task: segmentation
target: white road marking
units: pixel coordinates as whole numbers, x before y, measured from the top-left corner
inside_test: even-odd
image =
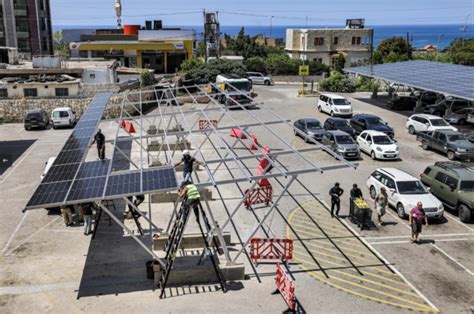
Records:
[[[382,241],[376,242],[378,241],[372,242],[370,242],[371,245],[388,244],[397,244],[410,243],[412,242],[408,240],[406,241],[401,240],[403,241]],[[444,239],[436,240],[436,242],[448,242],[459,241],[474,240],[474,238],[461,238],[457,239]]]
[[[462,236],[466,236],[473,235],[474,237],[474,233],[454,233],[452,234],[435,234],[431,235],[430,233],[430,237],[447,237]],[[365,237],[366,240],[389,239],[404,238],[408,237],[406,236],[385,236],[383,237]]]
[[[472,276],[474,276],[474,272],[473,272],[463,265],[456,260],[435,244],[430,244],[447,257],[453,262],[463,269]]]
[[[4,247],[2,251],[2,254],[5,254],[6,250],[7,252],[8,247],[18,231],[26,218],[29,212],[27,211],[23,216],[19,223],[12,234]]]
[[[449,215],[452,219],[455,222],[461,225],[469,230],[474,232],[474,229],[468,226],[464,223],[459,220],[459,218],[451,214],[446,211],[444,213],[445,215]]]

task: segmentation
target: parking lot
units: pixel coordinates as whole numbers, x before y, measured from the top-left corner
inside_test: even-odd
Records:
[[[296,295],[307,312],[390,312],[411,311],[432,312],[439,311],[452,313],[473,311],[474,278],[474,224],[460,222],[455,213],[445,211],[444,219],[431,222],[421,235],[422,244],[410,243],[410,227],[407,220],[400,219],[392,208],[384,217],[386,224],[372,230],[361,231],[348,221],[349,191],[353,183],[357,183],[368,200],[367,179],[374,170],[381,167],[396,167],[417,177],[429,165],[448,158],[435,152],[423,150],[414,137],[404,129],[408,112],[391,112],[382,105],[385,100],[370,100],[368,92],[345,95],[351,101],[355,113],[370,113],[380,116],[394,128],[401,159],[397,161],[375,161],[364,153],[355,170],[349,168],[300,177],[305,186],[324,202],[317,203],[300,187],[291,192],[299,196],[301,207],[284,198],[280,204],[292,228],[285,225],[283,220],[275,218],[273,228],[281,236],[295,238],[295,258],[291,266],[296,278]],[[0,260],[0,307],[9,312],[52,311],[150,311],[158,308],[162,311],[193,311],[192,306],[199,301],[199,311],[260,312],[276,312],[285,308],[281,297],[269,295],[274,288],[273,275],[262,276],[262,283],[257,282],[247,266],[249,278],[243,282],[243,287],[232,289],[225,295],[211,290],[201,293],[177,292],[177,297],[159,300],[150,282],[144,279],[146,255],[117,227],[99,229],[99,237],[91,243],[89,236],[84,238],[81,228],[65,228],[57,214],[35,209],[22,214],[21,210],[33,192],[48,157],[56,155],[70,131],[66,129],[26,132],[20,124],[0,125],[0,141],[19,139],[32,142],[29,147],[0,178],[0,242],[2,249]],[[292,121],[302,118],[315,118],[323,122],[328,116],[317,111],[315,97],[296,97],[298,86],[289,85],[255,87],[259,95],[257,99],[276,112]],[[341,222],[331,217],[324,207],[330,200],[328,192],[334,183],[339,181],[345,192],[342,197]],[[278,134],[298,148],[312,146],[290,132]],[[330,234],[343,247],[343,252],[337,252],[320,238],[322,231]],[[320,164],[331,164],[335,159],[325,152],[314,152],[309,155]],[[303,249],[304,244],[328,270],[329,278],[325,277]],[[254,222],[242,212],[235,220],[245,228],[251,229]],[[351,228],[356,230],[368,246],[376,251],[379,256],[375,255],[349,232]],[[343,255],[350,255],[351,261],[360,267],[363,276],[353,268],[345,268],[349,260]],[[108,135],[116,129],[113,124],[106,122],[100,126]],[[226,191],[226,203],[238,203],[238,196]],[[271,146],[273,141],[271,136],[261,135],[258,142]],[[163,224],[161,208],[156,208],[156,223]],[[270,274],[275,267],[263,265],[259,270]],[[386,259],[396,271],[381,265],[380,258]],[[264,120],[272,120],[258,110],[254,110]],[[235,111],[236,118],[244,114]],[[95,159],[90,152],[88,159]],[[322,230],[314,224],[319,223]],[[270,147],[276,150],[282,147]]]

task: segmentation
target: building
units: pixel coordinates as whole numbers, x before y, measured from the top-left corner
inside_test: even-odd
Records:
[[[346,28],[307,29],[286,29],[286,43],[285,50],[291,58],[298,58],[303,60],[320,62],[329,65],[333,65],[339,55],[343,55],[346,61],[345,66],[349,66],[353,63],[369,60],[371,55],[373,39],[373,29],[367,29],[363,27],[354,27],[348,20]]]
[[[283,38],[272,38],[266,37],[262,35],[257,35],[255,38],[255,42],[258,44],[265,46],[273,47],[275,48],[280,47],[284,47],[284,42]]]
[[[29,59],[33,56],[38,55],[53,55],[52,36],[51,17],[49,0],[2,0],[0,10],[0,46],[4,46],[18,48],[18,53],[22,58]]]
[[[195,40],[195,31],[191,29],[171,28],[163,28],[160,21],[154,21],[153,27],[151,21],[146,21],[146,25],[144,28],[139,25],[124,25],[124,29],[109,29],[97,30],[93,35],[81,35],[81,42],[70,42],[71,57],[90,58],[98,58],[113,59],[119,61],[122,66],[133,68],[146,68],[153,69],[158,73],[172,73],[176,72],[182,62],[187,59],[192,57]]]
[[[27,79],[19,78],[21,77],[0,79],[0,98],[23,98],[29,97],[38,98],[38,97],[45,98],[60,97],[77,96],[80,90],[81,79],[72,77],[67,75],[42,75],[29,75]]]

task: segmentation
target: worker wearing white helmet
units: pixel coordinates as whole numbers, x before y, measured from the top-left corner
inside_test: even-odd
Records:
[[[204,163],[198,160],[191,156],[189,150],[184,150],[182,153],[182,158],[179,162],[175,164],[175,167],[178,166],[183,163],[184,164],[183,171],[183,182],[192,182],[192,175],[194,162],[195,162],[200,165],[203,165]]]

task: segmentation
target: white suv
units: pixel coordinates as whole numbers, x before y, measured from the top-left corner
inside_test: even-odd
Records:
[[[339,95],[333,94],[324,93],[320,95],[318,100],[318,104],[317,104],[319,112],[325,112],[335,117],[337,116],[342,117],[352,117],[353,112],[351,104],[345,97]]]
[[[416,132],[428,131],[443,130],[449,130],[458,131],[458,129],[452,126],[442,118],[434,115],[426,114],[414,114],[407,119],[406,126],[410,134],[416,134]]]
[[[61,126],[72,127],[73,127],[76,121],[76,112],[72,111],[72,109],[68,107],[59,107],[61,108],[56,108],[52,111],[52,115],[51,116],[53,128],[56,128]]]
[[[356,139],[361,151],[362,151],[370,155],[372,159],[386,159],[395,160],[399,159],[399,147],[389,136],[382,132],[373,130],[366,130],[361,133]]]
[[[415,207],[418,201],[421,201],[424,209],[428,218],[434,218],[439,219],[443,217],[444,211],[443,204],[434,196],[430,192],[421,182],[421,181],[407,173],[395,168],[379,168],[373,172],[366,182],[366,184],[369,189],[371,198],[375,198],[380,191],[380,187],[385,187],[388,197],[388,204],[396,208],[398,216],[402,218],[406,218],[411,209]]]

